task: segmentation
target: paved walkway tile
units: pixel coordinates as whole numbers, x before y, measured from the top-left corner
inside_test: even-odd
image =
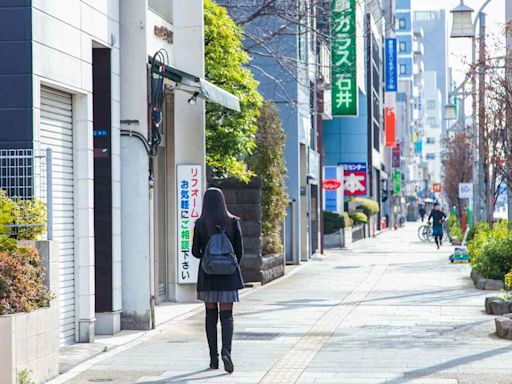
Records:
[[[347,250],[330,251],[324,258],[296,271],[293,276],[247,294],[236,307],[233,354],[236,372],[229,376],[223,371],[205,370],[209,362],[202,313],[162,325],[154,336],[101,361],[67,382],[77,384],[96,382],[127,383],[328,383],[347,384],[355,383],[428,384],[512,384],[512,343],[499,339],[494,335],[493,318],[483,312],[483,300],[490,293],[476,290],[469,278],[469,265],[452,265],[448,262],[449,246],[438,252],[432,244],[419,243],[416,236],[417,224],[410,224],[398,231],[386,232],[377,238],[364,240],[353,245]]]

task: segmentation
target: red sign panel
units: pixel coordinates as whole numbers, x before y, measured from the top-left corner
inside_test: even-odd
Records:
[[[366,163],[343,163],[344,171],[344,192],[345,196],[357,196],[366,195],[367,191],[367,168]]]
[[[401,162],[401,156],[400,143],[397,143],[395,147],[392,150],[392,167],[395,168],[400,168]]]
[[[396,122],[395,113],[393,109],[388,107],[389,108],[385,108],[385,123],[386,143],[386,147],[394,148],[396,145]]]
[[[340,188],[341,186],[341,182],[335,179],[328,179],[324,181],[322,185],[325,190],[336,190]]]

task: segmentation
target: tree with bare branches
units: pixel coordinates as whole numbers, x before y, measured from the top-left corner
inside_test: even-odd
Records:
[[[444,172],[444,186],[445,192],[451,205],[455,205],[462,210],[461,201],[458,195],[459,183],[471,182],[472,177],[473,149],[472,138],[466,131],[460,131],[455,133],[452,137],[446,139],[444,143],[444,154],[443,158]]]

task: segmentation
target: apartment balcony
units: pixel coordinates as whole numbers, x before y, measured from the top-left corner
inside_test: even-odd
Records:
[[[418,39],[423,39],[425,34],[423,28],[418,28],[420,29],[415,29],[413,33],[415,38]]]
[[[424,84],[423,73],[421,72],[419,73],[415,73],[414,76],[414,86],[420,88],[420,89],[424,88]]]
[[[413,44],[413,51],[415,58],[418,58],[423,57],[424,53],[424,46],[422,42],[418,41],[414,41]]]
[[[416,75],[422,75],[424,71],[424,64],[422,60],[421,62],[413,64],[413,74]]]

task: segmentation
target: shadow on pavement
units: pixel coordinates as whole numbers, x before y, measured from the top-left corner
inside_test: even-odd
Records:
[[[488,351],[483,352],[455,359],[433,366],[405,372],[405,378],[399,378],[387,381],[386,384],[402,384],[411,381],[416,380],[420,377],[424,377],[441,372],[441,371],[461,366],[502,354],[512,352],[512,346],[507,346]]]
[[[216,372],[207,368],[202,370],[196,371],[184,374],[181,374],[173,376],[166,376],[156,380],[141,381],[137,381],[137,384],[156,384],[179,383],[190,383],[196,381],[201,381],[228,376],[228,373],[221,373],[209,376],[202,375],[197,377],[193,377],[196,375],[203,374],[209,372]]]

